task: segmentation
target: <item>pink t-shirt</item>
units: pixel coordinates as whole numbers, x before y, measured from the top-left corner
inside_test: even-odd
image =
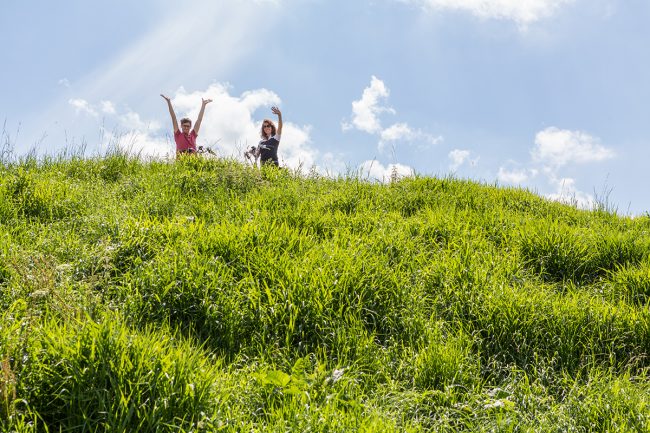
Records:
[[[176,145],[176,152],[196,152],[196,142],[197,134],[193,128],[190,133],[187,135],[178,130],[174,133],[174,137]]]

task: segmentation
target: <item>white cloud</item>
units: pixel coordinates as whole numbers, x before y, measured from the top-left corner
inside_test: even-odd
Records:
[[[414,171],[411,167],[401,164],[389,164],[386,166],[375,160],[366,160],[358,168],[361,177],[369,180],[381,182],[388,182],[394,179],[395,177],[400,178],[406,177],[414,175]]]
[[[379,137],[378,148],[381,153],[389,146],[398,143],[415,143],[422,149],[426,149],[441,142],[443,137],[430,135],[418,129],[414,129],[405,122],[398,122],[384,129],[378,116],[382,113],[396,114],[395,110],[381,104],[390,95],[390,91],[383,81],[372,75],[370,86],[364,89],[361,99],[352,102],[352,109],[353,113],[351,123],[343,122],[341,127],[344,131],[356,129]]]
[[[69,99],[68,104],[74,107],[77,114],[81,112],[88,114],[96,118],[98,115],[97,111],[84,99],[77,98],[75,99]]]
[[[435,137],[420,130],[415,130],[405,123],[396,123],[385,129],[381,130],[380,135],[380,140],[378,146],[379,151],[384,151],[387,145],[398,142],[417,142],[419,147],[422,149],[426,149],[441,142],[444,138],[441,136]]]
[[[577,189],[575,185],[575,179],[571,178],[562,178],[558,179],[554,179],[553,181],[556,187],[556,192],[546,195],[546,197],[552,200],[576,206],[583,209],[590,209],[594,207],[595,201],[593,196],[585,193]]]
[[[406,123],[397,123],[381,131],[380,135],[382,142],[402,140],[410,140],[414,138],[417,134]]]
[[[116,110],[114,104],[110,101],[101,101],[101,109],[103,113],[108,114],[116,114]]]
[[[116,114],[119,121],[120,126],[126,130],[147,131],[158,131],[161,127],[160,122],[153,120],[144,121],[139,114],[129,110],[127,112],[118,115],[115,111],[111,114]]]
[[[451,161],[450,168],[453,171],[457,170],[470,156],[470,151],[466,150],[455,149],[449,152],[448,157]]]
[[[573,3],[576,0],[401,0],[405,2],[420,5],[426,8],[437,10],[451,10],[467,12],[482,18],[511,20],[524,27],[529,24],[551,16],[555,13],[563,6]]]
[[[300,168],[302,172],[306,172],[313,167],[318,165],[319,152],[311,146],[311,140],[310,136],[311,126],[299,126],[288,122],[284,127],[279,155],[283,165],[294,169]]]
[[[531,153],[534,161],[542,163],[553,168],[558,168],[569,163],[583,163],[600,161],[612,158],[615,154],[612,150],[605,147],[600,144],[598,139],[586,133],[579,131],[562,130],[555,127],[550,127],[536,134],[535,143],[535,147]]]
[[[67,101],[74,108],[77,114],[82,112],[91,115],[95,120],[94,127],[100,131],[99,143],[90,143],[91,150],[104,151],[116,147],[144,157],[162,157],[173,154],[174,150],[167,138],[160,134],[161,124],[155,120],[144,121],[139,114],[128,109],[124,112],[118,112],[112,101],[102,100],[96,106],[84,99],[78,98]],[[99,111],[104,115],[100,118]],[[83,142],[87,140],[82,137]]]
[[[378,115],[384,112],[394,113],[395,112],[392,108],[381,105],[382,100],[387,99],[390,93],[384,82],[373,75],[371,78],[370,86],[364,89],[361,99],[352,102],[352,109],[353,113],[351,125],[346,123],[342,124],[344,130],[355,128],[371,134],[380,133],[382,129]]]
[[[58,85],[59,85],[66,88],[70,88],[70,83],[68,79],[67,78],[63,78],[58,81]]]
[[[537,133],[535,137],[535,146],[530,150],[531,160],[522,167],[513,161],[509,161],[508,165],[517,164],[515,168],[500,167],[496,178],[501,182],[512,184],[521,184],[529,182],[539,174],[543,175],[542,179],[546,181],[552,192],[545,195],[550,199],[568,203],[583,208],[591,208],[594,204],[594,197],[578,189],[576,179],[559,173],[565,172],[577,164],[583,164],[603,161],[615,157],[614,151],[602,145],[599,139],[585,132],[560,129],[556,127],[549,127]]]
[[[510,184],[519,185],[523,184],[532,178],[536,176],[538,170],[532,169],[511,169],[509,170],[504,167],[500,167],[497,176],[498,181],[503,183]]]
[[[129,132],[109,131],[102,130],[102,139],[99,150],[104,152],[113,148],[117,148],[127,152],[132,155],[136,155],[145,158],[153,158],[160,159],[174,157],[174,147],[170,140],[156,133],[156,131],[147,129],[143,130],[133,129]]]
[[[280,103],[280,98],[273,92],[267,89],[256,89],[258,90],[248,91],[244,92],[239,99],[240,99],[243,108],[252,111],[264,106],[268,106],[270,104],[276,104],[276,105]]]
[[[330,152],[326,152],[321,156],[320,161],[321,163],[318,168],[319,173],[331,177],[336,177],[340,175],[346,175],[350,173],[349,166],[345,163],[342,155],[336,155]]]

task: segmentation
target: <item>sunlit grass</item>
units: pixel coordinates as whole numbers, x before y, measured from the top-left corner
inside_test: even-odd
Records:
[[[387,184],[368,183],[352,175],[334,179],[273,169],[260,171],[229,160],[184,159],[174,162],[142,161],[117,151],[98,158],[67,157],[5,161],[0,168],[0,425],[2,431],[630,431],[650,430],[650,386],[648,379],[650,336],[649,217],[625,218],[599,207],[590,212],[548,201],[524,190],[499,188],[451,178],[407,178]]]

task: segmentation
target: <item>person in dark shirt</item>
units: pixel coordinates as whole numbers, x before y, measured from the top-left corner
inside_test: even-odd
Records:
[[[277,131],[275,125],[270,119],[264,119],[260,133],[262,139],[259,143],[258,148],[261,165],[272,164],[279,167],[278,150],[279,144],[281,137],[283,124],[281,111],[276,107],[272,107],[272,111],[278,118],[278,122]]]

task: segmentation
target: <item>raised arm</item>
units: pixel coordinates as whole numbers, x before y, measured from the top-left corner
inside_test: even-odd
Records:
[[[212,99],[202,99],[202,105],[197,119],[195,123],[194,130],[197,135],[199,131],[202,121],[205,109],[205,107],[208,103],[212,102]]]
[[[161,94],[160,96],[164,99],[166,100],[172,121],[173,125],[173,131],[175,134],[178,130],[179,132],[179,127],[177,119],[171,103],[171,99],[165,95]]]
[[[281,136],[282,134],[282,128],[283,124],[282,119],[282,114],[278,107],[272,107],[272,112],[278,116],[278,125],[276,133],[276,135]]]

